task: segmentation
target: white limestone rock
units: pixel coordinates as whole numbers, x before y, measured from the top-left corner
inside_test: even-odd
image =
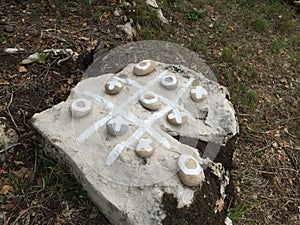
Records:
[[[0,141],[1,153],[3,150],[3,152],[8,148],[16,144],[18,140],[18,135],[15,130],[9,127],[7,119],[4,117],[0,117]]]
[[[130,64],[121,71],[115,74],[108,74],[83,80],[74,88],[67,100],[33,117],[33,125],[53,147],[46,150],[49,155],[70,166],[74,174],[103,213],[115,225],[157,225],[161,224],[166,215],[162,205],[162,196],[166,193],[172,194],[178,201],[178,207],[190,206],[193,201],[196,188],[190,188],[182,183],[178,174],[179,169],[178,160],[181,155],[191,155],[203,168],[215,166],[210,160],[201,158],[196,146],[191,146],[181,143],[171,136],[183,136],[208,142],[213,141],[223,144],[232,136],[238,132],[238,126],[232,105],[227,98],[228,93],[226,88],[200,74],[181,66],[176,66],[155,62],[155,69],[146,76],[137,76],[134,72],[136,64]],[[71,117],[69,110],[70,104],[78,99],[86,99],[92,102],[93,106],[91,112],[79,118]],[[162,104],[160,108],[155,111],[148,110],[141,105],[139,101],[142,94],[149,91],[155,93]],[[122,82],[126,87],[117,95],[109,95],[105,89],[105,83],[112,79],[116,79]],[[207,92],[207,97],[199,102],[194,102],[190,95],[191,88],[200,84]],[[172,125],[168,119],[168,113],[175,109],[179,109],[186,121],[179,126]],[[167,74],[177,77],[178,85],[175,89],[169,89],[162,87],[160,81]],[[136,154],[136,148],[149,151],[149,145],[155,149],[155,153],[147,156],[146,160]],[[153,146],[148,142],[147,138],[153,139]],[[123,120],[111,123],[117,117]],[[122,127],[125,123],[126,130],[122,133]],[[201,175],[201,181],[198,188],[205,178]]]

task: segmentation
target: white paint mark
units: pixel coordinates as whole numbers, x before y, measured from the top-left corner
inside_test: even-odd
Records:
[[[155,138],[157,142],[162,144],[163,145],[168,149],[171,147],[170,143],[168,142],[166,138],[155,130],[151,128],[150,127],[150,132],[148,132],[152,135],[151,136]]]
[[[170,112],[168,115],[168,119],[175,119],[175,120],[177,124],[181,124],[182,122],[182,116],[183,112],[181,112],[177,109],[173,109],[171,114]]]
[[[177,76],[171,75],[168,75],[164,76],[161,80],[161,85],[164,87],[168,89],[172,89],[176,87],[178,81],[176,77]]]
[[[134,68],[141,70],[145,70],[149,69],[149,68],[151,65],[151,61],[149,60],[144,60],[142,61],[134,66],[136,67]]]
[[[128,86],[133,86],[140,89],[144,88],[145,87],[139,84],[139,83],[135,81],[130,79],[131,78],[125,78],[115,77],[113,78],[121,81]]]
[[[150,105],[158,102],[159,101],[158,97],[153,93],[151,92],[147,92],[143,94],[140,97],[140,101],[145,104],[148,105]]]
[[[207,92],[204,88],[200,86],[197,86],[191,90],[191,93],[195,94],[196,99],[201,99],[206,97],[207,96]]]
[[[109,91],[110,90],[113,90],[115,87],[122,88],[122,83],[120,81],[114,80],[109,81],[107,82],[108,86]]]
[[[112,116],[110,114],[105,117],[97,121],[95,124],[88,128],[83,131],[78,138],[77,137],[78,142],[82,143],[83,142],[86,140],[93,134],[101,127],[106,124],[106,122],[110,120]]]
[[[122,144],[117,144],[109,154],[106,160],[106,164],[109,165],[113,164],[113,163],[119,156],[123,150],[125,146],[121,143]]]
[[[93,93],[89,91],[84,91],[83,94],[87,96],[92,98],[103,105],[104,106],[111,109],[114,108],[114,104],[108,101],[103,97],[99,95]]]
[[[135,150],[138,151],[144,150],[148,152],[151,152],[153,149],[151,145],[154,142],[150,139],[152,138],[141,138],[138,142],[138,143]]]
[[[178,103],[179,99],[181,98],[183,94],[186,90],[193,82],[195,79],[193,78],[189,78],[189,79],[186,83],[181,86],[174,100],[174,101]]]
[[[116,132],[120,132],[123,125],[124,126],[128,126],[128,121],[121,117],[121,116],[117,116],[113,118],[108,122],[108,125],[111,125]]]

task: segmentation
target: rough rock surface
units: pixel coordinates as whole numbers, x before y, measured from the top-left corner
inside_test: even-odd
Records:
[[[17,143],[18,139],[18,135],[14,129],[10,128],[9,127],[8,122],[5,117],[0,117],[0,156],[0,163],[3,160],[5,155],[4,156],[5,151],[6,151],[11,148]],[[3,152],[3,156],[2,154]]]
[[[120,72],[89,78],[80,82],[72,91],[67,101],[63,102],[44,112],[34,115],[33,124],[49,143],[51,147],[46,150],[48,154],[71,167],[74,174],[88,192],[89,196],[114,225],[141,225],[164,224],[168,217],[167,208],[163,201],[165,195],[172,195],[176,200],[178,205],[171,206],[177,208],[189,208],[193,203],[195,194],[201,191],[200,187],[190,188],[183,185],[179,178],[177,160],[181,154],[188,154],[193,156],[207,172],[206,177],[210,179],[202,186],[207,189],[211,184],[216,187],[211,189],[214,199],[209,200],[210,207],[220,198],[226,198],[225,189],[228,184],[228,176],[221,164],[217,164],[212,161],[216,156],[221,145],[225,145],[228,139],[239,132],[234,110],[229,100],[226,88],[185,67],[166,64],[157,62],[156,69],[147,76],[139,77],[133,74],[134,64],[130,64]],[[147,133],[155,142],[155,152],[151,157],[144,159],[137,156],[134,149],[138,140]],[[106,129],[106,122],[119,115],[129,122],[129,130],[120,136],[110,136]],[[70,113],[69,107],[75,99],[86,99],[92,102],[92,112],[81,118],[73,118]],[[160,109],[154,112],[146,109],[139,104],[139,97],[146,91],[151,91],[157,94],[163,104]],[[188,118],[186,123],[180,126],[171,125],[166,118],[167,113],[174,108],[180,109]],[[105,82],[112,78],[121,80],[125,86],[118,95],[108,95],[105,91]],[[207,90],[208,94],[203,101],[196,103],[191,99],[190,88],[200,85]],[[177,77],[179,86],[172,90],[161,87],[160,81],[166,74],[171,74]],[[202,158],[197,148],[198,140],[218,143],[214,149],[215,153],[207,153],[210,149],[202,149]],[[219,221],[225,221],[225,214],[221,216],[212,209],[209,220],[213,221],[212,217],[220,217]],[[196,140],[188,145],[180,142],[180,136]],[[204,222],[206,218],[199,218]],[[173,137],[179,137],[179,141]],[[115,124],[121,127],[122,124]]]

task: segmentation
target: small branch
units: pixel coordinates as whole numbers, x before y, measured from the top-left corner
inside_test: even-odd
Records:
[[[15,143],[17,144],[13,144],[9,146],[8,147],[1,150],[0,149],[0,154],[6,151],[8,151],[12,148],[16,146],[21,145],[21,143]]]
[[[6,105],[6,110],[12,122],[16,128],[18,131],[19,129],[16,123],[15,122],[15,121],[11,113],[9,108],[13,100],[13,92],[10,97],[10,100],[7,106]]]

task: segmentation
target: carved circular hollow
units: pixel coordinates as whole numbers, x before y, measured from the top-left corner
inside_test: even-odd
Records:
[[[181,182],[187,186],[197,186],[201,184],[204,180],[205,178],[203,170],[199,163],[195,158],[190,155],[184,154],[183,154],[179,157],[178,161],[178,165],[180,169],[178,172]]]
[[[168,75],[164,76],[161,80],[161,85],[167,89],[171,89],[169,90],[175,89],[178,85],[178,78],[177,80],[176,76],[172,75]]]
[[[77,99],[73,101],[70,106],[70,111],[73,117],[78,118],[85,116],[91,112],[92,108],[92,102],[86,99]]]
[[[193,101],[198,102],[202,101],[202,100],[206,99],[206,98],[208,94],[207,89],[206,91],[203,87],[199,86],[195,86],[197,87],[193,87],[190,92],[190,95]]]
[[[154,61],[150,60],[144,60],[138,63],[134,66],[134,70],[133,71],[135,75],[140,76],[146,75],[154,71],[156,65]]]
[[[111,80],[107,81],[105,85],[105,89],[107,93],[112,95],[120,93],[120,92],[123,88],[123,83],[121,81],[117,80],[113,79],[115,80]]]
[[[154,111],[158,110],[160,107],[160,101],[156,94],[155,94],[151,92],[146,92],[141,95],[139,99],[140,104],[145,108],[149,110]]]

